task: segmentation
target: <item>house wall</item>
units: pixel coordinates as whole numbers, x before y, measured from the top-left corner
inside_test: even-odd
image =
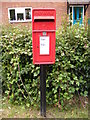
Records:
[[[27,7],[38,8],[42,7],[40,8],[55,8],[56,10],[56,26],[58,29],[61,24],[62,17],[66,14],[67,14],[67,1],[65,2],[66,1],[62,2],[36,2],[38,3],[34,2],[2,2],[2,16],[1,15],[0,20],[2,18],[2,23],[4,24],[9,23],[8,16],[8,8],[19,7]],[[19,24],[28,25],[29,24],[30,26],[31,22],[27,23],[29,22],[25,23],[21,23]],[[15,23],[13,24],[17,24],[19,23]]]
[[[0,23],[2,23],[2,3],[0,3]]]
[[[88,18],[90,18],[90,6],[89,4],[87,11]]]

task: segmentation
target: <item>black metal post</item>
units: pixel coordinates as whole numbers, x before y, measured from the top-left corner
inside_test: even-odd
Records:
[[[41,97],[40,95],[41,99],[41,110],[40,113],[41,111],[41,116],[47,117],[46,116],[46,65],[40,65],[40,88],[41,94],[40,92]]]

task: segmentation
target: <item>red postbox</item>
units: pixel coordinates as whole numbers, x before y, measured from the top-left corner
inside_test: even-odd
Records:
[[[33,43],[32,41],[33,49],[33,63],[36,64],[54,64],[55,62],[55,49],[56,33],[55,35],[56,31],[56,10],[51,8],[34,8],[32,11],[32,35]]]

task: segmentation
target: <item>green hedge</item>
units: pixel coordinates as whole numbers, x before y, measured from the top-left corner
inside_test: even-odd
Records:
[[[56,61],[54,65],[51,65],[47,66],[46,93],[46,98],[47,104],[55,104],[59,103],[63,106],[64,105],[66,101],[70,100],[75,94],[79,94],[83,96],[87,96],[88,94],[88,83],[87,85],[89,78],[89,45],[90,45],[87,37],[88,31],[87,27],[83,25],[84,26],[79,26],[78,24],[70,27],[68,24],[64,23],[61,27],[56,33]],[[26,104],[26,106],[35,105],[39,103],[40,101],[40,66],[38,65],[33,65],[32,60],[32,30],[27,27],[19,27],[10,25],[8,26],[2,27],[2,34],[0,39],[1,45],[1,51],[2,55],[1,59],[2,63],[2,88],[4,96],[8,98],[10,102],[17,104]]]

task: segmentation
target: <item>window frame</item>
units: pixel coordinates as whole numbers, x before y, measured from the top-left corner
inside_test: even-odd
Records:
[[[82,20],[84,20],[84,5],[70,5],[69,8],[69,21],[70,19],[70,7],[72,7],[72,21],[71,19],[72,25],[74,25],[73,22],[73,8],[76,7],[83,7],[83,13]]]
[[[31,22],[32,20],[32,7],[15,7],[13,8],[8,8],[8,13],[9,23],[16,23],[27,22]],[[31,9],[31,19],[30,20],[26,20],[25,15],[26,15],[25,10],[26,9]],[[10,20],[10,10],[15,10],[15,14],[16,20]],[[24,15],[24,20],[17,20],[17,15],[18,13],[23,13]],[[19,11],[20,8],[20,12]],[[23,12],[21,12],[21,11],[22,11]]]

